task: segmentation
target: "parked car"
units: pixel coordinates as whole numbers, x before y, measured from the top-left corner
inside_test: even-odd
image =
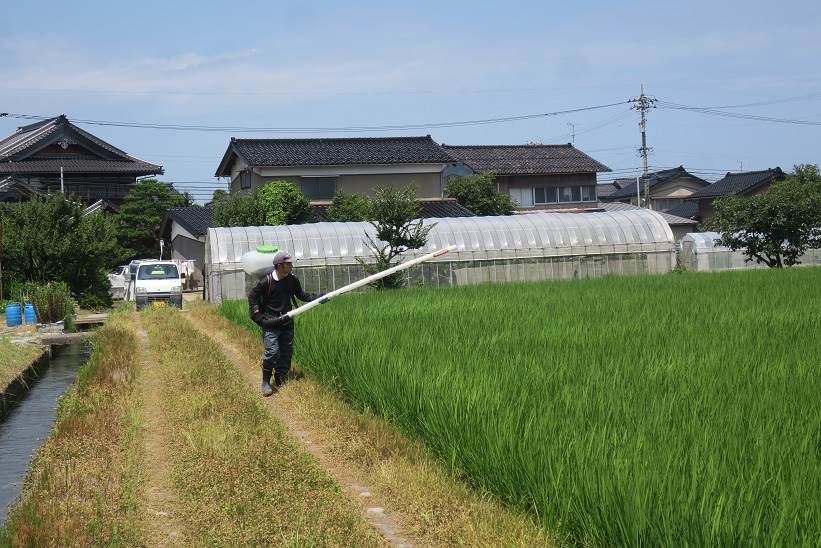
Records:
[[[111,286],[111,293],[112,299],[125,299],[128,286],[128,265],[121,265],[114,269],[108,276]]]
[[[137,311],[147,306],[159,307],[170,306],[176,306],[182,309],[182,279],[177,265],[173,261],[143,260],[137,265],[133,284]]]

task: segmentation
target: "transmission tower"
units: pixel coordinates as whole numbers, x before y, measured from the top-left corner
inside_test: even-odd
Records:
[[[641,132],[641,138],[642,146],[638,149],[643,161],[643,176],[642,176],[644,192],[644,206],[650,209],[649,190],[648,163],[648,154],[652,151],[652,147],[647,147],[646,136],[646,113],[651,109],[655,108],[656,98],[652,96],[645,95],[642,84],[641,89],[641,95],[630,100],[633,104],[632,109],[639,111],[641,117],[639,125]]]

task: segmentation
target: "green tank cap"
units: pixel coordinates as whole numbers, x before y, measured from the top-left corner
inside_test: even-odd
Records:
[[[278,250],[278,246],[274,245],[261,245],[256,247],[256,251],[260,253],[276,253]]]

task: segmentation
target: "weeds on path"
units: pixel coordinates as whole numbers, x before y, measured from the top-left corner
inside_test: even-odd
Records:
[[[383,544],[382,538],[369,527],[326,472],[289,437],[272,417],[257,393],[251,389],[224,356],[217,345],[191,326],[178,311],[146,311],[143,323],[149,332],[153,369],[163,380],[164,406],[170,431],[169,460],[174,463],[170,478],[177,494],[178,518],[186,524],[193,543],[200,545],[277,545],[378,546]]]

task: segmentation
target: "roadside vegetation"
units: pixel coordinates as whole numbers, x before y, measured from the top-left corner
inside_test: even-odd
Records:
[[[532,512],[560,543],[606,545],[813,545],[821,539],[821,428],[821,401],[818,397],[821,320],[821,268],[595,279],[528,284],[491,285],[348,295],[297,319],[297,358],[305,372],[340,392],[361,409],[389,419],[409,435],[423,441],[448,468],[512,506]],[[222,312],[247,325],[243,303],[222,305]]]
[[[375,495],[390,501],[391,509],[399,512],[402,527],[424,546],[544,546],[552,544],[552,540],[535,518],[527,513],[506,508],[485,491],[456,476],[421,443],[402,434],[397,427],[369,410],[353,407],[341,397],[338,391],[301,374],[305,369],[294,363],[295,378],[275,395],[275,400],[326,445],[329,456],[367,481]],[[230,300],[216,310],[211,306],[202,304],[192,307],[191,313],[197,323],[208,332],[224,336],[242,358],[241,368],[257,374],[262,349],[259,327],[248,319],[247,302]],[[305,341],[301,324],[297,328],[297,348]]]
[[[183,524],[185,544],[218,545],[381,546],[385,541],[369,525],[328,474],[298,444],[271,415],[256,391],[251,389],[214,342],[191,326],[178,311],[153,309],[141,315],[150,339],[150,360],[155,374],[160,376],[162,389],[162,411],[168,432],[167,460],[171,465],[170,478],[177,497],[176,517]]]
[[[4,391],[9,384],[31,365],[33,361],[43,354],[43,349],[39,346],[32,344],[20,344],[14,343],[8,338],[0,336],[0,394]]]
[[[0,546],[140,545],[142,536],[138,518],[140,511],[140,469],[139,402],[132,393],[137,351],[135,334],[127,318],[121,315],[112,318],[93,337],[94,351],[90,359],[81,369],[74,387],[60,400],[54,429],[34,457],[18,504],[11,512],[0,532]]]

